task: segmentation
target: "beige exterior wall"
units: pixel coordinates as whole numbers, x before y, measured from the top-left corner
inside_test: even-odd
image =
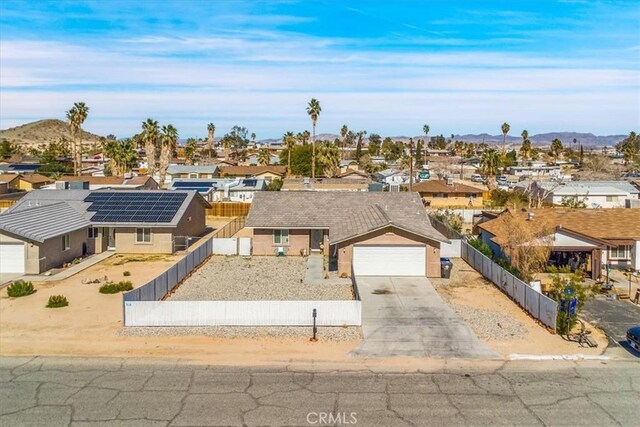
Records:
[[[6,194],[8,191],[8,183],[4,182],[0,182],[0,194]]]
[[[252,243],[253,249],[253,255],[275,255],[277,247],[285,247],[286,254],[290,256],[300,256],[303,250],[306,249],[308,254],[310,246],[310,235],[308,229],[302,229],[298,230],[294,229],[289,229],[289,245],[277,244],[273,243],[273,229],[254,229],[253,234],[253,239]],[[328,248],[326,244],[324,248]]]
[[[353,246],[359,244],[384,245],[414,245],[418,243],[426,244],[426,257],[425,261],[427,274],[427,277],[440,277],[440,254],[439,243],[425,238],[390,227],[390,228],[372,233],[347,241],[338,244],[338,274],[351,276],[351,268],[353,256]]]
[[[103,252],[107,250],[108,244],[108,237],[106,233],[106,229],[103,227],[94,227],[98,234],[96,238],[88,239],[88,243],[89,253],[94,254]]]
[[[136,227],[121,227],[116,229],[115,243],[116,253],[173,253],[173,228],[157,228],[151,227],[151,241],[148,243],[136,243]]]
[[[483,207],[483,199],[481,194],[478,194],[477,197],[470,199],[466,197],[462,194],[449,194],[447,198],[439,197],[433,197],[433,195],[429,193],[420,193],[423,199],[429,203],[431,207],[456,207],[460,206]],[[471,200],[471,206],[468,202]]]
[[[191,237],[199,236],[206,231],[206,211],[204,206],[194,197],[189,205],[188,204],[187,210],[178,224],[174,233],[175,236],[193,236]]]

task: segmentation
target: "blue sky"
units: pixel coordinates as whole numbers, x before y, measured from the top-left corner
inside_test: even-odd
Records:
[[[176,125],[182,137],[206,135],[206,123],[215,122],[219,136],[236,124],[246,126],[260,138],[280,137],[285,131],[311,129],[305,106],[311,97],[317,98],[323,108],[316,131],[337,133],[343,123],[353,129],[389,135],[418,135],[426,122],[433,134],[500,133],[500,125],[507,120],[516,136],[525,128],[531,134],[553,131],[578,131],[612,135],[640,129],[640,2],[632,1],[231,1],[19,1],[0,1],[0,129],[43,118],[61,118],[74,101],[84,101],[92,108],[84,128],[97,133],[129,136],[139,131],[140,123],[148,117]]]

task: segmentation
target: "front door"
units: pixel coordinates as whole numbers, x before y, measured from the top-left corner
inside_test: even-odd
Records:
[[[107,232],[108,240],[107,248],[111,250],[115,249],[115,228],[107,228]]]
[[[600,278],[601,274],[602,265],[601,264],[602,253],[601,249],[597,248],[592,250],[592,274],[591,278],[596,280]]]
[[[321,229],[312,229],[310,234],[311,248],[312,251],[321,251],[321,246],[323,242],[323,230]]]

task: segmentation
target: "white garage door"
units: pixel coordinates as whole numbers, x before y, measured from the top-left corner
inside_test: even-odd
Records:
[[[425,246],[354,246],[353,263],[355,275],[366,276],[426,276],[426,271],[425,263],[426,259],[426,250]]]
[[[25,273],[25,263],[24,244],[10,244],[4,243],[0,245],[0,272],[5,273]]]

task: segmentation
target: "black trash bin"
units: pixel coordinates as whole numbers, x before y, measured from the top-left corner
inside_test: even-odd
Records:
[[[441,272],[441,278],[444,278],[449,279],[451,274],[451,272],[453,265],[449,258],[440,258]]]

